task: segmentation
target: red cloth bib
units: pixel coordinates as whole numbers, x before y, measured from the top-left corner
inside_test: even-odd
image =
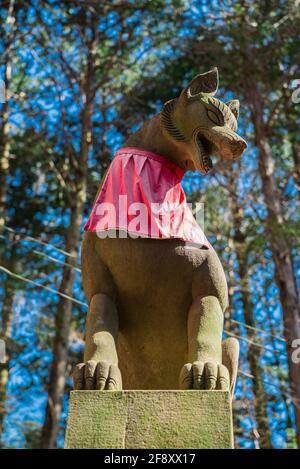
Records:
[[[160,239],[170,239],[174,238],[203,247],[208,248],[208,242],[203,232],[197,223],[187,202],[185,194],[180,184],[184,171],[174,163],[157,154],[136,148],[125,147],[118,150],[108,170],[100,192],[84,229],[88,231],[96,231],[99,237],[142,237]]]

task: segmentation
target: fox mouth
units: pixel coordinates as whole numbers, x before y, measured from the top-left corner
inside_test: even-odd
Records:
[[[213,163],[210,157],[210,156],[212,152],[212,145],[210,141],[200,133],[198,133],[196,137],[196,142],[198,149],[199,157],[201,168],[206,175],[213,167]]]

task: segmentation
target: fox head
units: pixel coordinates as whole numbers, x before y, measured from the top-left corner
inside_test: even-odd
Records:
[[[165,103],[160,115],[163,131],[167,137],[172,139],[173,143],[177,146],[184,159],[179,162],[187,170],[198,171],[204,174],[208,173],[213,165],[210,157],[214,154],[226,160],[234,160],[240,157],[247,146],[246,142],[236,133],[239,110],[239,100],[231,100],[226,104],[214,97],[218,88],[218,70],[215,68],[210,71],[196,76],[181,93],[179,97]]]

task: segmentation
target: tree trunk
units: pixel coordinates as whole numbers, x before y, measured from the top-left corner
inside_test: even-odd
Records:
[[[7,40],[5,41],[4,85],[4,102],[2,106],[0,134],[0,235],[1,233],[5,222],[6,204],[7,178],[9,171],[10,146],[9,132],[10,128],[9,117],[8,92],[10,84],[12,72],[11,51],[14,31],[13,27],[14,21],[14,0],[10,0],[5,25],[7,32]]]
[[[90,45],[84,84],[84,100],[85,104],[82,111],[82,123],[80,149],[77,168],[76,169],[76,188],[71,197],[73,201],[71,208],[71,218],[70,225],[67,231],[66,246],[66,250],[73,255],[71,263],[75,264],[79,248],[80,234],[80,228],[86,195],[86,186],[88,154],[91,143],[91,119],[93,100],[94,95],[93,86],[94,59],[96,51],[97,41],[97,35],[95,32],[96,22],[96,18],[92,18],[93,38]],[[70,301],[60,297],[57,313],[54,344],[53,351],[53,360],[50,374],[45,419],[42,431],[41,448],[55,448],[58,434],[65,384],[65,379],[71,318],[72,306]],[[74,277],[74,270],[65,265],[60,290],[61,291],[72,297]]]
[[[0,234],[2,235],[5,222],[6,212],[6,197],[8,186],[7,179],[9,172],[9,163],[11,144],[9,133],[10,129],[9,116],[9,107],[8,102],[9,96],[8,92],[11,80],[12,72],[12,66],[11,51],[14,37],[15,25],[14,10],[15,0],[9,0],[8,9],[5,24],[5,28],[7,35],[5,39],[4,68],[4,102],[2,105],[0,135]],[[4,286],[4,298],[2,308],[2,326],[0,334],[0,339],[4,340],[6,348],[6,363],[0,363],[0,447],[2,446],[2,442],[8,379],[9,375],[10,341],[14,294],[13,279],[7,276]],[[14,270],[15,258],[16,251],[14,243],[12,245],[8,262],[10,269]],[[6,249],[6,240],[4,240],[0,250],[0,256],[3,260],[3,253]]]
[[[6,363],[0,363],[0,448],[3,434],[4,420],[6,412],[5,405],[6,404],[7,388],[9,373],[10,354],[11,324],[13,313],[14,287],[14,280],[8,276],[4,285],[4,298],[2,306],[2,325],[0,335],[0,339],[4,340],[6,349]],[[13,243],[10,254],[9,269],[14,270],[16,255],[15,245]]]
[[[292,153],[294,164],[294,172],[295,180],[298,190],[299,194],[298,194],[300,198],[300,144],[296,143],[297,142],[292,142]]]
[[[266,229],[275,264],[276,280],[280,294],[280,299],[283,311],[284,331],[287,347],[287,351],[291,389],[296,424],[297,444],[300,449],[300,363],[295,363],[292,358],[294,340],[300,339],[300,328],[299,324],[300,310],[299,300],[295,276],[293,270],[291,252],[292,247],[286,237],[284,230],[284,220],[280,200],[280,196],[274,175],[274,166],[271,149],[268,139],[268,129],[263,119],[263,105],[257,84],[253,84],[249,92],[250,102],[252,105],[252,119],[254,124],[256,145],[259,152],[259,171],[262,182],[262,189],[267,210],[266,225]]]
[[[5,88],[6,92],[4,97],[5,101],[3,104],[2,113],[2,120],[0,142],[1,142],[0,165],[0,233],[2,232],[3,226],[5,222],[6,204],[7,180],[9,169],[10,142],[9,137],[9,130],[10,126],[8,118],[9,113],[8,110],[8,102],[7,93],[8,85],[11,75],[11,64],[6,62],[5,67],[5,80],[4,78]]]
[[[239,282],[239,288],[243,305],[245,323],[251,327],[255,326],[253,311],[253,305],[251,301],[251,296],[248,279],[248,259],[246,239],[246,235],[241,230],[241,226],[244,214],[242,206],[238,202],[237,195],[237,188],[233,187],[230,195],[229,202],[233,221],[234,233],[232,238],[233,248],[236,254],[238,263]],[[255,416],[257,425],[257,430],[259,434],[259,442],[260,448],[272,448],[271,435],[267,413],[267,407],[262,375],[263,371],[260,362],[260,352],[249,343],[247,357],[248,359],[250,372],[254,378],[252,384],[253,393],[255,398],[254,403]],[[249,328],[247,331],[248,340],[255,341],[255,334],[253,330]]]
[[[289,404],[290,398],[289,389],[286,381],[280,378],[279,389],[281,399],[284,404],[286,413],[286,422],[285,426],[286,434],[286,449],[291,449],[295,448],[296,442],[296,436],[293,429],[293,424],[291,412],[291,408]],[[274,365],[279,371],[281,368],[281,364],[279,358],[276,353],[274,356]],[[274,337],[276,334],[276,330],[274,330],[272,324],[270,324],[270,332]],[[274,350],[276,347],[275,341],[273,337],[272,343]]]
[[[283,106],[284,126],[287,132],[289,142],[291,146],[291,152],[293,160],[294,166],[294,175],[295,183],[297,187],[298,191],[298,196],[300,199],[300,143],[297,137],[299,136],[298,128],[298,124],[296,118],[293,118],[290,107],[297,104],[291,103],[290,94],[288,89],[283,88]]]
[[[69,338],[72,309],[72,302],[64,298],[60,297],[57,312],[55,326],[55,335],[53,349],[53,359],[49,379],[48,395],[45,419],[42,432],[41,448],[55,448],[59,427],[64,392]],[[83,206],[83,192],[80,200],[77,201],[77,205],[71,209],[71,218],[70,225],[67,232],[66,250],[71,253],[73,257],[68,260],[69,264],[75,265],[78,252],[80,228],[82,218]],[[63,275],[59,290],[67,295],[72,296],[74,277],[74,269],[68,266],[64,266]]]

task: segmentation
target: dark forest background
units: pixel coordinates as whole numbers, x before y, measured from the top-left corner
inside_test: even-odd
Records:
[[[300,213],[300,35],[300,1],[190,1],[2,0],[0,4],[0,75],[3,93],[0,109],[0,338],[5,340],[7,359],[0,369],[0,436],[2,448],[62,447],[72,370],[82,358],[86,305],[82,290],[79,257],[83,229],[102,175],[115,151],[131,131],[159,111],[164,102],[176,96],[193,76],[218,66],[220,77],[219,98],[224,99],[238,98],[241,103],[239,128],[250,145],[241,161],[229,164],[218,161],[210,175],[187,174],[183,183],[190,200],[205,202],[205,232],[221,257],[229,282],[230,306],[226,314],[224,336],[237,336],[242,347],[234,405],[235,440],[237,448],[300,448],[300,366],[299,291],[300,269],[299,243]]]

